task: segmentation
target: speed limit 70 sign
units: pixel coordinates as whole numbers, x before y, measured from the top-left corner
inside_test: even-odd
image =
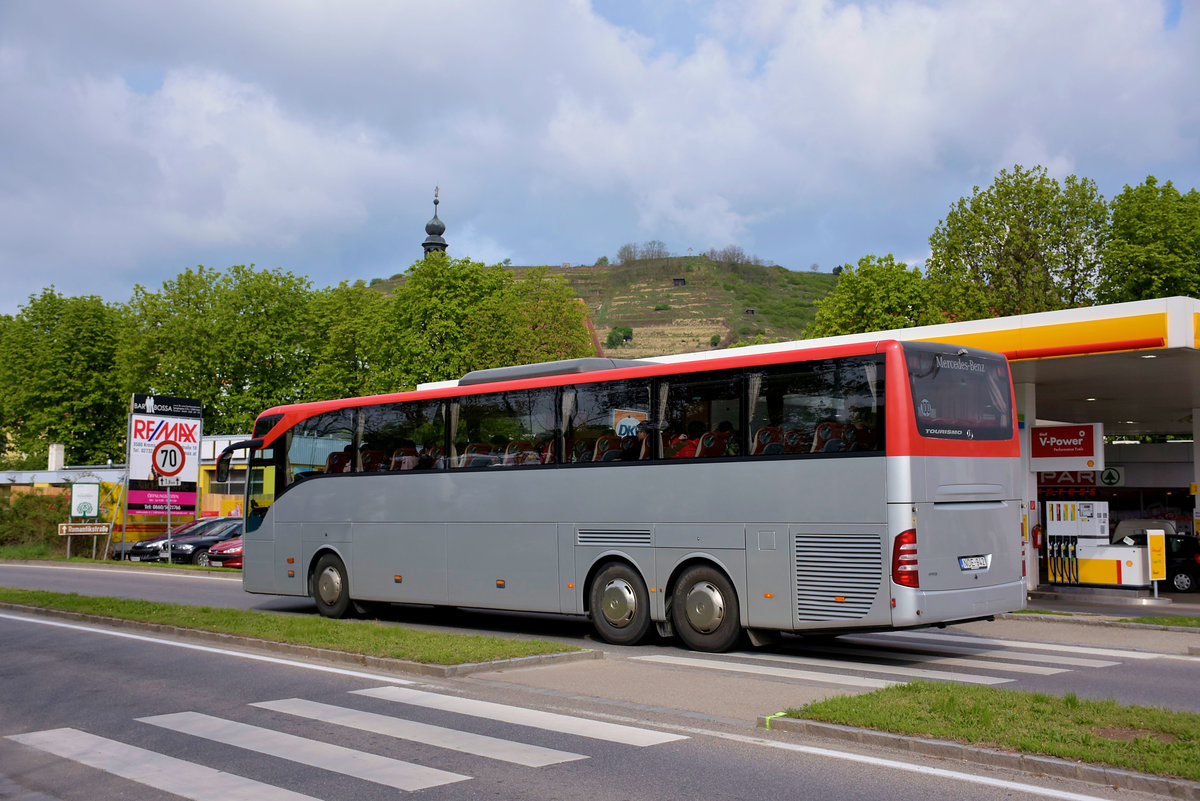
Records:
[[[152,457],[154,471],[160,476],[169,477],[178,475],[183,469],[186,463],[186,456],[183,448],[177,442],[166,440],[159,443],[154,447]]]

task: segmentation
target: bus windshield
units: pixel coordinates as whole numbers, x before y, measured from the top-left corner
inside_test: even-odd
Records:
[[[1011,387],[1007,362],[1002,356],[943,345],[924,345],[907,342],[904,347],[918,433],[927,438],[970,440],[1009,440],[1013,435]]]

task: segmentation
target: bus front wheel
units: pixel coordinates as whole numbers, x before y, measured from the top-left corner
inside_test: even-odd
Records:
[[[650,623],[649,597],[644,583],[636,572],[626,564],[615,562],[607,565],[598,573],[592,583],[590,595],[590,610],[593,624],[599,636],[610,644],[631,645],[640,641],[647,633]]]
[[[693,650],[709,652],[723,652],[734,646],[741,633],[738,600],[731,583],[721,572],[707,565],[698,565],[685,570],[676,584],[672,595],[671,616],[674,629],[682,641]]]
[[[346,615],[351,605],[347,573],[343,561],[335,554],[325,553],[318,561],[312,576],[310,592],[320,614],[325,617],[340,618]]]

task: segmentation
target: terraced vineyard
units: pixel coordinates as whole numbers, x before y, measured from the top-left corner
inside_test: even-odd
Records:
[[[707,350],[756,340],[769,341],[799,339],[815,316],[815,303],[835,288],[836,276],[826,273],[788,271],[784,267],[715,262],[703,255],[632,261],[621,265],[551,267],[550,274],[563,276],[590,310],[592,319],[602,344],[613,327],[626,325],[633,330],[632,339],[613,349],[605,348],[605,355],[627,358]],[[390,292],[399,277],[371,282],[381,291]],[[530,268],[511,267],[516,273]]]
[[[761,338],[768,341],[798,339],[815,315],[815,302],[833,290],[837,278],[831,274],[793,272],[780,267],[716,263],[705,257],[675,257],[616,265],[551,268],[551,273],[563,276],[592,311],[592,317],[602,341],[614,325],[633,328],[633,339],[605,354],[629,358],[703,350]]]

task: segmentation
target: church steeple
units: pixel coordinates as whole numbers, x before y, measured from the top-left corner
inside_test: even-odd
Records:
[[[435,252],[446,252],[447,244],[442,235],[445,231],[445,225],[437,216],[437,207],[439,203],[438,196],[439,189],[435,186],[434,201],[434,216],[425,226],[427,236],[422,245],[426,257]]]

